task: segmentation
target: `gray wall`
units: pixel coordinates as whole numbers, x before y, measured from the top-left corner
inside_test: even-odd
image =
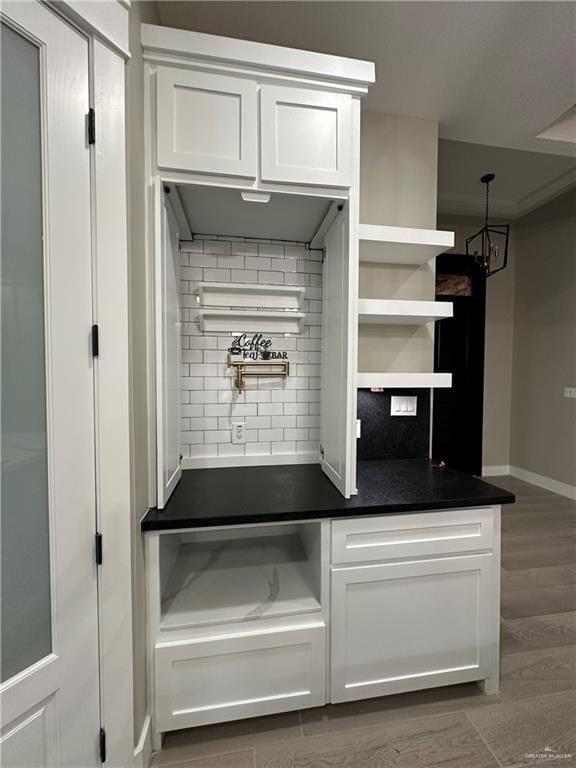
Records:
[[[572,190],[515,222],[517,259],[514,316],[514,345],[512,391],[511,465],[518,467],[570,485],[576,486],[576,400],[563,398],[563,386],[576,386],[576,190]]]
[[[484,467],[506,466],[510,464],[510,420],[511,416],[514,303],[515,245],[513,228],[508,267],[503,271],[489,278],[487,282],[486,311],[486,335],[484,392],[483,458],[482,462]],[[454,252],[465,253],[465,238],[479,230],[484,223],[482,218],[473,216],[438,214],[438,228],[455,231],[455,243]]]
[[[148,507],[147,403],[146,308],[145,213],[143,68],[139,23],[160,23],[155,2],[133,2],[130,11],[130,46],[132,59],[127,63],[126,78],[126,116],[128,195],[129,269],[131,419],[131,468],[133,539],[132,548],[133,604],[134,734],[138,741],[146,714],[145,586],[142,536],[140,530],[140,521]]]

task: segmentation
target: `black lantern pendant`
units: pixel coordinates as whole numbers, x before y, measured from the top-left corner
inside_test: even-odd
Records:
[[[495,174],[491,173],[483,176],[480,180],[486,187],[485,223],[482,229],[474,235],[466,239],[466,255],[472,255],[479,264],[487,277],[505,268],[507,264],[510,224],[489,224],[489,185],[495,179]]]

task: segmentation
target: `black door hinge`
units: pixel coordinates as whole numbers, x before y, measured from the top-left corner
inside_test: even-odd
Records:
[[[97,565],[102,565],[103,559],[103,548],[102,535],[100,532],[96,532],[95,537],[95,560]]]
[[[106,733],[104,729],[100,728],[99,736],[99,740],[100,760],[103,764],[106,760]]]
[[[99,354],[99,329],[98,325],[92,325],[91,332],[91,336],[92,356],[96,358]]]
[[[87,137],[88,145],[95,144],[96,138],[95,111],[93,108],[89,108],[86,118],[87,130]]]

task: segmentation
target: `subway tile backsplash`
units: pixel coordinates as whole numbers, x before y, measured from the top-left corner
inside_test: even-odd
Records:
[[[321,251],[308,249],[303,243],[281,243],[248,239],[229,239],[198,235],[194,240],[180,243],[180,263],[182,318],[182,366],[181,389],[182,411],[181,448],[184,458],[253,457],[256,465],[258,456],[319,454],[322,281]],[[200,281],[300,286],[307,289],[302,311],[306,313],[302,333],[288,337],[266,333],[273,341],[273,349],[289,351],[290,374],[288,378],[247,378],[245,392],[239,394],[234,387],[234,371],[227,366],[228,350],[233,336],[244,330],[240,327],[231,328],[229,333],[201,332],[198,323],[198,307],[194,294]],[[231,421],[243,421],[246,425],[246,444],[231,444]]]

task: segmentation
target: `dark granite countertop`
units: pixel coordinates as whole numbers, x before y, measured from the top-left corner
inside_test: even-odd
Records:
[[[149,510],[141,524],[143,531],[288,521],[336,517],[394,514],[409,512],[513,503],[515,498],[513,494],[474,477],[440,466],[426,459],[410,460],[359,461],[357,479],[358,495],[345,500],[317,464],[287,465],[184,470],[181,480],[165,508]]]

